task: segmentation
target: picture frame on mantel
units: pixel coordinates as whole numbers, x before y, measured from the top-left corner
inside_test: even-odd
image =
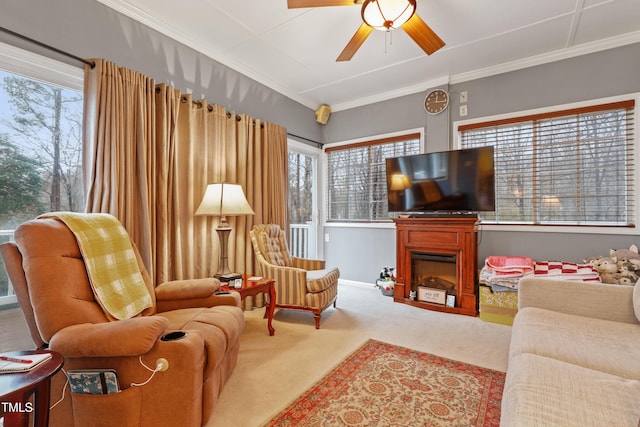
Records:
[[[426,287],[422,286],[418,286],[418,291],[417,293],[419,301],[427,302],[431,303],[444,305],[446,301],[447,291],[443,289],[439,289]]]
[[[455,302],[456,298],[455,295],[447,295],[446,300],[446,306],[451,308],[455,307]]]

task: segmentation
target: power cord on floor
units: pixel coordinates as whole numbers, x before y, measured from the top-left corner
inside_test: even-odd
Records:
[[[63,368],[61,369],[65,375],[66,381],[63,387],[62,392],[62,397],[56,402],[51,406],[50,406],[49,410],[51,410],[54,408],[65,399],[65,396],[66,388],[69,383],[67,372]]]

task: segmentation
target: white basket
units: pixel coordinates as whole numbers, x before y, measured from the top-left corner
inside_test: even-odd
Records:
[[[376,284],[380,289],[383,295],[388,296],[393,296],[395,282],[378,279],[376,282]],[[389,287],[390,289],[388,290],[385,288]]]

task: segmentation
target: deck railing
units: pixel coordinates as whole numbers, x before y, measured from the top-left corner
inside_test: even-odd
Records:
[[[309,258],[309,245],[310,241],[309,236],[309,231],[310,227],[309,224],[290,224],[290,236],[289,243],[291,255],[292,256],[300,258]]]

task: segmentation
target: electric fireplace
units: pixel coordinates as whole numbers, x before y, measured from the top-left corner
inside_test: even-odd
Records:
[[[394,288],[394,301],[428,309],[477,316],[478,293],[477,276],[477,243],[476,232],[477,217],[465,215],[448,215],[441,217],[413,218],[403,218],[395,219],[396,227],[396,284]]]

